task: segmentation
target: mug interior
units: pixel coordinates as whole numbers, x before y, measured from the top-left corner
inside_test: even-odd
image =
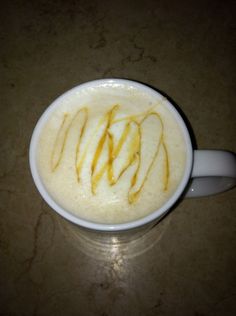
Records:
[[[192,168],[193,153],[190,135],[182,117],[173,105],[167,100],[166,105],[178,123],[182,131],[186,147],[186,159],[185,170],[181,181],[173,194],[160,208],[144,217],[133,221],[117,224],[104,224],[86,220],[69,212],[58,204],[47,191],[40,176],[37,165],[37,147],[42,128],[57,105],[70,94],[77,92],[85,88],[95,87],[103,85],[128,85],[137,88],[154,96],[163,96],[155,90],[143,84],[134,81],[123,79],[101,79],[88,82],[80,85],[70,90],[59,97],[45,110],[36,125],[31,138],[29,153],[29,160],[31,173],[36,186],[42,197],[52,209],[68,220],[76,224],[93,230],[104,231],[122,231],[136,228],[142,226],[159,219],[161,217],[169,210],[182,194],[189,180]]]

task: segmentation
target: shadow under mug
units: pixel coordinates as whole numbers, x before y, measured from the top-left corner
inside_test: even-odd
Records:
[[[136,88],[155,97],[163,96],[155,90],[143,84],[134,81],[123,79],[101,79],[88,82],[80,85],[70,90],[59,97],[46,109],[37,123],[32,135],[30,145],[29,156],[30,168],[33,179],[38,190],[43,198],[49,205],[53,209],[62,216],[68,220],[87,229],[103,232],[116,232],[121,233],[129,230],[133,231],[142,227],[153,225],[161,219],[181,197],[200,197],[219,193],[228,190],[236,185],[236,157],[234,153],[220,150],[193,150],[189,132],[183,119],[175,107],[166,99],[166,105],[177,121],[182,131],[184,137],[186,148],[186,164],[184,173],[182,179],[173,195],[167,200],[163,206],[144,217],[134,221],[117,224],[106,224],[93,222],[82,218],[71,213],[58,204],[48,192],[44,185],[39,172],[37,164],[37,150],[40,135],[44,125],[56,107],[60,106],[60,103],[71,94],[78,93],[85,88],[90,88],[103,85],[109,86],[120,85],[124,85]]]

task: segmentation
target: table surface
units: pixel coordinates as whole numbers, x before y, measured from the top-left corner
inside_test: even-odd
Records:
[[[28,161],[28,149],[32,131],[40,115],[53,100],[65,91],[83,82],[99,78],[121,77],[136,80],[152,85],[171,97],[187,116],[194,132],[198,148],[205,149],[224,149],[236,151],[235,136],[235,53],[233,44],[235,32],[234,2],[206,1],[97,1],[10,1],[1,6],[1,29],[0,33],[1,49],[0,71],[1,75],[0,174],[1,215],[0,222],[0,315],[79,315],[118,316],[191,315],[195,316],[218,315],[233,315],[236,310],[236,268],[235,248],[236,244],[235,189],[216,196],[181,201],[154,229],[138,239],[111,245],[91,238],[53,212],[40,197],[32,181]]]

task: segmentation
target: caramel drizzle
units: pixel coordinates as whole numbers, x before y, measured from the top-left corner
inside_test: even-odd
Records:
[[[98,123],[89,141],[85,144],[85,148],[82,153],[80,149],[82,140],[84,136],[88,119],[88,110],[85,106],[76,113],[67,127],[66,124],[69,114],[65,114],[57,134],[51,157],[51,168],[53,173],[57,169],[61,162],[65,148],[68,134],[79,115],[84,111],[84,119],[80,130],[75,152],[75,168],[78,182],[80,179],[80,175],[89,147],[94,137],[103,125],[103,130],[94,153],[91,165],[91,192],[95,195],[99,183],[106,171],[108,181],[110,186],[115,185],[130,166],[133,164],[137,165],[131,180],[128,192],[128,200],[130,204],[134,203],[138,198],[149,176],[151,170],[162,147],[164,155],[164,164],[163,191],[167,191],[170,173],[169,170],[169,160],[167,147],[164,140],[164,127],[163,122],[159,114],[151,109],[147,112],[116,119],[114,118],[119,107],[118,105],[114,105]],[[138,180],[141,163],[142,137],[142,123],[152,115],[161,123],[161,132],[154,155],[147,169],[146,173],[139,186],[132,192]],[[129,145],[129,154],[119,173],[115,176],[113,168],[113,164],[121,152],[124,145],[127,141],[130,136]],[[115,124],[123,121],[127,121],[115,147],[114,138],[110,128]],[[108,149],[108,159],[98,168],[99,161],[106,145]]]
[[[89,148],[94,137],[96,135],[104,121],[103,117],[99,122],[90,139],[87,143],[83,152],[81,155],[81,157],[79,160],[79,155],[77,155],[76,164],[76,169],[78,183],[80,180],[80,175],[82,168],[84,162]]]
[[[77,161],[79,156],[80,148],[81,141],[85,131],[86,126],[88,119],[88,109],[86,108],[81,108],[74,116],[68,126],[66,128],[66,123],[68,119],[68,113],[64,114],[62,122],[59,128],[53,148],[52,154],[51,157],[51,170],[54,172],[58,167],[62,159],[64,153],[66,142],[68,135],[69,132],[75,122],[83,111],[85,114],[83,123],[79,134],[78,141],[76,146],[75,155],[75,165],[77,165]],[[78,174],[77,177],[78,179]]]
[[[163,182],[164,182],[164,186],[163,190],[166,191],[168,187],[169,175],[169,162],[167,149],[164,141],[163,130],[164,132],[164,127],[163,122],[159,114],[155,112],[148,112],[138,125],[139,125],[140,134],[140,138],[142,138],[141,127],[144,121],[148,118],[153,115],[154,116],[160,121],[161,125],[161,136],[159,141],[153,158],[148,168],[144,178],[141,184],[137,190],[133,192],[131,192],[132,189],[135,185],[136,184],[141,163],[141,147],[142,141],[140,141],[140,149],[138,153],[138,165],[136,170],[131,181],[131,184],[128,195],[129,203],[131,204],[135,202],[139,196],[147,180],[151,170],[159,153],[161,146],[162,146],[164,150],[165,160],[164,158],[165,164],[165,170]]]
[[[59,128],[53,148],[52,154],[51,157],[51,170],[54,172],[56,170],[60,163],[63,155],[65,145],[68,132],[68,128],[66,131],[65,128],[66,123],[68,116],[67,112],[66,114],[64,114],[62,122]],[[63,138],[63,141],[61,142],[60,143],[60,138]],[[63,136],[64,133],[64,138]]]
[[[98,162],[105,144],[105,143],[109,137],[110,139],[108,132],[113,120],[115,113],[115,112],[118,108],[118,105],[115,105],[111,110],[106,113],[104,121],[106,123],[105,128],[101,137],[99,141],[92,161],[91,168],[91,189],[93,194],[95,194],[97,185],[107,168],[109,164],[109,161],[112,159],[109,150],[109,154],[108,161],[95,173]],[[111,146],[111,141],[109,141],[109,146]]]

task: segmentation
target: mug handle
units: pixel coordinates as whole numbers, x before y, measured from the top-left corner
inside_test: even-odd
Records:
[[[184,196],[188,198],[195,197],[199,197],[217,194],[218,193],[223,192],[232,188],[236,185],[236,155],[231,152],[219,150],[194,150],[193,157],[193,166],[190,183]]]

